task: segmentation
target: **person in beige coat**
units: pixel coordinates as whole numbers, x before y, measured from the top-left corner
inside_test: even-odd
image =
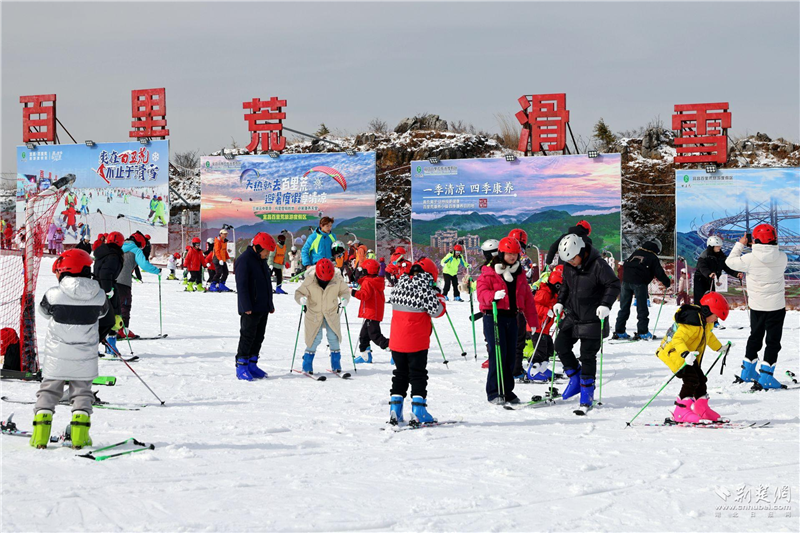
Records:
[[[315,268],[307,270],[305,280],[295,292],[295,300],[302,306],[305,313],[305,328],[304,333],[306,348],[303,358],[303,371],[313,375],[313,361],[316,350],[322,340],[323,328],[325,331],[330,348],[331,362],[331,371],[336,372],[341,372],[341,359],[340,344],[342,337],[340,322],[340,311],[342,307],[346,307],[350,297],[350,291],[340,273],[329,259],[323,258],[316,263]]]

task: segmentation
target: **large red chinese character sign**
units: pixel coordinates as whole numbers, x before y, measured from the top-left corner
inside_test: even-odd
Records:
[[[727,145],[727,131],[731,126],[731,115],[728,103],[711,103],[709,104],[697,104],[675,105],[674,109],[675,113],[672,117],[672,128],[679,135],[674,139],[677,155],[675,159],[675,163],[726,163],[728,158]]]
[[[23,141],[24,143],[41,141],[50,142],[57,142],[56,133],[56,94],[50,94],[48,95],[37,95],[21,96],[20,101],[23,105]]]
[[[166,112],[165,88],[154,89],[133,90],[131,98],[132,102],[132,116],[133,120],[131,124],[134,130],[128,135],[133,138],[154,137],[166,138],[169,134],[167,127]]]
[[[248,128],[251,133],[251,141],[247,147],[247,151],[254,152],[260,144],[262,151],[281,151],[285,148],[286,140],[282,135],[283,127],[282,120],[286,118],[286,113],[281,111],[282,107],[286,106],[286,100],[280,100],[276,97],[272,97],[267,101],[261,101],[258,97],[243,103],[243,109],[248,109],[252,111],[243,115],[248,123]]]
[[[522,108],[515,116],[522,126],[518,150],[524,152],[536,152],[541,150],[564,151],[566,144],[566,130],[569,119],[569,112],[566,108],[566,95],[561,93],[523,96],[517,100]]]

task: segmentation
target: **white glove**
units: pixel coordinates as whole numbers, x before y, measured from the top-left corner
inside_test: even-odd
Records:
[[[561,316],[564,310],[564,305],[560,303],[556,303],[553,307],[552,310],[555,316]]]
[[[723,346],[718,353],[722,353],[723,352],[727,349],[727,345],[723,345]],[[730,348],[733,348],[735,345],[736,344],[731,341],[727,342],[730,346]]]
[[[690,352],[684,356],[686,366],[690,366],[693,365],[696,360],[696,359],[700,352],[694,351]]]
[[[553,309],[549,309],[547,313],[547,317],[552,318],[555,316]]]
[[[302,296],[299,301],[300,305],[302,306],[306,306],[308,301],[307,297],[303,296]]]
[[[496,291],[494,295],[494,300],[502,300],[506,295],[506,291],[504,290],[498,290],[500,291]]]
[[[207,263],[206,266],[206,268],[210,268],[211,267],[211,263]]]
[[[597,308],[596,313],[597,317],[603,320],[609,316],[610,312],[610,311],[609,307],[601,305]]]
[[[348,305],[350,298],[348,297],[342,297],[341,302],[342,307],[346,307]]]

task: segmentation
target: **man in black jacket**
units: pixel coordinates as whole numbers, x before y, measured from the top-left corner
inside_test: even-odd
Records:
[[[630,339],[630,335],[626,333],[626,324],[630,314],[630,306],[635,295],[637,303],[637,332],[633,340],[649,340],[654,337],[649,331],[648,286],[655,277],[667,288],[671,286],[671,281],[664,271],[657,255],[661,252],[662,247],[659,239],[655,238],[646,242],[625,260],[620,300],[620,310],[617,316],[615,331],[611,339]]]
[[[121,315],[121,303],[117,289],[116,280],[122,269],[124,262],[124,254],[121,247],[124,242],[124,236],[118,232],[112,232],[106,237],[106,242],[98,247],[94,252],[93,278],[97,281],[108,297],[111,308],[99,321],[100,340],[112,332],[119,331],[123,326],[123,321]],[[116,335],[110,335],[107,340],[112,347],[116,347]],[[113,351],[106,347],[106,353],[113,355]]]
[[[273,292],[271,281],[271,274],[267,261],[269,254],[276,249],[276,242],[269,234],[261,232],[254,237],[252,243],[235,261],[234,268],[237,289],[238,311],[240,318],[240,337],[236,357],[236,374],[238,379],[249,381],[268,377],[257,365],[269,314],[274,313]]]
[[[556,257],[558,253],[559,244],[563,238],[570,234],[580,236],[584,242],[590,246],[592,245],[592,240],[588,237],[591,233],[591,226],[589,222],[585,220],[581,220],[576,225],[571,227],[551,245],[545,259],[545,265],[551,265]]]
[[[726,265],[726,261],[727,257],[722,250],[723,241],[719,236],[713,235],[707,239],[707,248],[702,252],[697,261],[694,277],[694,301],[695,305],[701,305],[700,300],[706,293],[715,288],[714,284],[718,282],[723,270],[733,277],[742,278],[742,274],[732,269]]]
[[[610,328],[607,320],[612,306],[620,292],[620,281],[606,261],[602,260],[599,252],[577,235],[571,234],[564,237],[559,244],[559,257],[565,263],[562,284],[553,312],[557,317],[564,311],[564,317],[560,322],[558,334],[554,344],[558,355],[570,380],[561,397],[565,400],[580,392],[580,410],[582,415],[592,408],[596,369],[596,355],[601,346],[601,339],[608,336]],[[580,340],[580,365],[573,351],[573,347]]]

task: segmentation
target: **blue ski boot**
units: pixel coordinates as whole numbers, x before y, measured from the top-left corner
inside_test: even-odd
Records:
[[[217,282],[213,282],[209,285],[208,292],[218,292]]]
[[[283,290],[281,285],[278,285],[275,290],[275,294],[284,294],[282,295],[288,294]]]
[[[250,362],[248,358],[236,358],[236,375],[239,380],[252,381],[254,378],[249,369],[249,364]]]
[[[355,359],[355,363],[360,364],[371,364],[373,361],[371,348],[368,347],[366,351],[360,353],[360,355]]]
[[[444,296],[445,301],[449,301],[449,300],[448,296]]]
[[[758,384],[765,389],[778,389],[782,388],[782,384],[775,379],[774,376],[775,365],[771,366],[763,362],[760,368],[760,375],[758,379]]]
[[[249,358],[248,370],[251,376],[256,379],[260,379],[267,378],[268,374],[262,370],[256,365],[259,359],[259,355],[254,355]]]
[[[218,292],[233,292],[232,290],[227,287],[224,283],[219,283],[218,288]]]
[[[760,380],[760,376],[756,368],[757,362],[758,364],[758,359],[753,359],[752,361],[745,359],[742,364],[742,370],[740,378],[745,382],[757,382]]]
[[[461,302],[463,302],[462,298],[459,296],[458,296],[454,298],[454,301]]]
[[[341,352],[337,350],[330,352],[331,362],[331,370],[335,372],[341,372],[342,368],[341,367]]]
[[[111,336],[106,338],[106,341],[109,346],[105,346],[105,354],[109,355],[116,356],[117,352],[116,342],[117,342],[116,336]]]
[[[595,389],[595,378],[580,378],[580,385],[581,388],[580,393],[580,407],[587,407],[587,405],[590,409],[593,404],[593,396]]]
[[[394,356],[390,356],[390,364],[394,366],[395,364],[393,357]]]
[[[632,339],[637,340],[650,340],[654,339],[652,333],[648,332],[640,334],[640,333],[635,334],[634,338]]]
[[[427,410],[427,399],[417,396],[412,396],[412,420],[420,424],[437,422]]]
[[[313,360],[316,353],[307,351],[303,355],[303,361],[302,368],[303,372],[306,372],[313,375]]]
[[[389,403],[390,405],[390,419],[389,424],[396,425],[401,422],[404,422],[403,411],[404,397],[400,395],[392,395]]]
[[[530,380],[536,382],[549,382],[552,378],[552,371],[547,367],[549,366],[547,360],[539,365],[537,369],[531,368],[532,376],[528,375]]]
[[[614,332],[612,335],[612,340],[630,340],[631,336],[625,332]]]
[[[565,368],[565,375],[569,378],[569,382],[566,387],[562,395],[563,400],[569,399],[580,392],[580,366],[575,369],[571,369]]]

